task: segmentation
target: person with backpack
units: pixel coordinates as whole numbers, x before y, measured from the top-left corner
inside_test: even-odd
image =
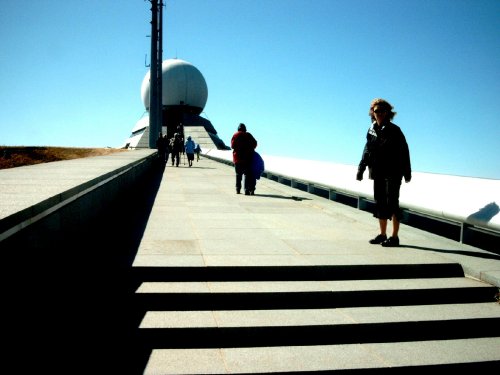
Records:
[[[178,167],[180,162],[180,154],[184,152],[184,147],[182,139],[180,134],[175,132],[174,137],[170,138],[170,143],[169,143],[171,151],[172,157],[172,165],[173,167],[175,162],[176,167]]]
[[[243,175],[244,177],[244,185],[245,195],[254,195],[256,184],[256,179],[253,173],[252,164],[254,151],[257,146],[257,142],[251,133],[247,132],[246,125],[240,122],[236,133],[232,136],[231,143],[231,147],[233,150],[233,160],[235,168],[236,178],[236,193],[240,194],[242,186]]]

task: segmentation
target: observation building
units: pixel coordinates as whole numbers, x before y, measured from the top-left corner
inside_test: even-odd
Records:
[[[201,72],[189,62],[179,59],[167,59],[162,62],[162,134],[166,134],[169,139],[180,129],[185,137],[192,135],[202,148],[229,149],[218,136],[215,128],[209,120],[200,116],[206,104],[208,96],[208,88],[205,80]],[[150,98],[150,71],[148,70],[142,82],[141,89],[141,97],[147,113],[136,123],[129,138],[125,142],[123,148],[149,148],[149,120]]]

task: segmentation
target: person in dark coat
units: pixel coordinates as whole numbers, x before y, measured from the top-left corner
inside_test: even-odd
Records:
[[[174,137],[171,138],[170,143],[170,150],[172,157],[171,162],[173,167],[174,163],[175,163],[176,167],[178,167],[180,162],[180,154],[185,152],[184,151],[184,144],[180,133],[176,133],[175,132]]]
[[[242,186],[243,175],[244,177],[244,183],[245,195],[254,195],[256,184],[256,179],[252,171],[252,163],[254,150],[257,146],[257,142],[251,133],[247,132],[246,125],[240,122],[236,133],[232,136],[231,143],[231,147],[233,150],[233,160],[235,168],[236,178],[236,193],[240,194]]]
[[[168,160],[168,141],[165,134],[165,136],[164,137],[160,131],[156,144],[158,150],[158,154],[159,158],[162,163],[166,163]]]
[[[200,145],[197,143],[194,152],[195,150],[196,158],[196,159],[198,163],[200,158],[201,149]]]
[[[369,115],[372,120],[372,125],[369,129],[366,136],[366,142],[359,165],[356,178],[360,181],[367,166],[369,170],[369,178],[374,181],[374,199],[377,206],[373,216],[378,218],[380,233],[368,242],[372,244],[380,244],[385,247],[392,247],[399,246],[399,239],[398,235],[401,216],[399,205],[399,197],[401,182],[404,177],[406,183],[410,182],[412,175],[409,148],[405,137],[400,127],[391,122],[396,114],[393,110],[393,106],[385,100],[377,98],[370,103]],[[392,220],[392,236],[387,239],[387,220]]]

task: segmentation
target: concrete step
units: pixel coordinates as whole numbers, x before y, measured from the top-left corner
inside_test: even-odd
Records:
[[[304,292],[327,291],[331,292],[381,290],[435,289],[442,288],[484,288],[495,290],[491,285],[471,278],[461,277],[445,277],[441,278],[409,279],[386,279],[364,280],[339,280],[301,281],[211,281],[179,282],[142,282],[135,293],[248,293],[295,292]]]
[[[476,319],[500,318],[500,306],[494,302],[486,302],[484,303],[456,304],[443,304],[420,306],[394,306],[390,307],[382,306],[350,308],[320,309],[290,309],[268,310],[225,310],[203,311],[148,311],[142,320],[140,328],[154,329],[211,328],[258,327],[270,327],[317,326],[363,324],[440,321],[444,318],[457,321],[474,317]],[[499,331],[500,327],[491,327],[491,332]]]
[[[220,328],[216,327],[180,328],[143,328],[139,333],[141,340],[147,340],[148,345],[154,348],[213,348],[260,347],[315,345],[331,345],[365,343],[423,341],[478,338],[485,337],[500,337],[500,328],[494,328],[500,326],[500,318],[488,318],[478,319],[468,318],[466,319],[429,321],[421,322],[405,322],[329,325],[252,327],[230,327]]]
[[[431,369],[440,370],[462,369],[479,370],[489,369],[500,364],[500,307],[495,300],[497,288],[478,280],[465,277],[459,264],[438,262],[421,264],[257,266],[163,267],[134,267],[134,276],[137,287],[134,297],[135,308],[142,318],[137,334],[137,340],[150,353],[144,374],[208,374],[307,373],[347,371],[367,373]]]
[[[298,292],[276,293],[239,293],[223,294],[217,293],[205,294],[142,294],[137,296],[136,300],[138,304],[146,310],[208,310],[231,309],[284,309],[297,308],[301,309],[314,308],[329,308],[375,306],[383,305],[388,306],[396,306],[449,303],[471,303],[493,301],[494,292],[477,288],[443,288],[430,290],[380,291],[336,292]]]
[[[493,302],[496,288],[475,280],[463,278],[445,278],[446,282],[441,279],[416,279],[372,280],[368,282],[352,281],[352,287],[348,282],[324,281],[282,282],[188,282],[184,283],[176,282],[145,283],[138,288],[135,298],[138,308],[147,311],[174,310],[212,310],[271,309],[301,309],[379,306],[427,305],[432,304]]]
[[[463,277],[464,273],[460,264],[444,262],[442,263],[422,263],[406,264],[402,263],[390,264],[358,264],[324,265],[278,265],[246,266],[229,264],[225,266],[194,267],[160,266],[156,267],[146,266],[134,266],[132,270],[133,276],[138,282],[151,281],[256,281],[331,280],[365,280],[388,279],[432,278],[453,277]]]
[[[156,349],[152,351],[144,375],[173,374],[259,374],[263,373],[284,374],[314,374],[339,372],[370,374],[403,373],[431,370],[495,370],[499,367],[500,340],[496,337],[459,340],[413,341],[409,342],[336,345],[289,346],[269,347],[198,349]]]
[[[200,145],[203,152],[210,149],[217,149],[217,148],[209,134],[203,126],[184,126],[184,134],[186,140],[188,136],[191,136],[194,142]]]
[[[433,340],[463,339],[483,337],[500,337],[500,307],[492,301],[491,303],[464,305],[442,305],[420,306],[411,308],[399,306],[392,309],[385,307],[381,308],[284,310],[191,311],[160,311],[148,312],[141,323],[140,337],[154,348],[213,348],[236,347],[275,346],[321,345],[385,342],[399,342]],[[377,318],[373,320],[373,314],[377,314]]]

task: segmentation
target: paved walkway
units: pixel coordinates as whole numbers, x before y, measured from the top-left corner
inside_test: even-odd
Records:
[[[46,238],[47,244],[41,251],[25,237],[26,248],[1,243],[6,267],[16,271],[4,274],[7,293],[4,300],[9,319],[6,358],[15,365],[62,374],[85,365],[95,373],[116,373],[118,367],[135,374],[299,372],[353,368],[407,367],[468,362],[475,366],[467,369],[487,369],[500,363],[500,306],[491,300],[500,285],[500,256],[404,225],[400,230],[401,248],[385,248],[367,243],[377,233],[378,223],[369,213],[307,193],[264,178],[259,179],[255,196],[236,195],[234,186],[235,178],[232,166],[203,158],[192,166],[166,167],[147,222],[138,212],[142,206],[132,205],[136,197],[108,212],[88,235],[85,228],[75,237],[59,243],[60,237]],[[107,178],[152,154],[150,149],[103,157],[89,158],[1,171],[0,214],[4,228],[22,229],[34,216],[51,215],[52,207],[86,194],[90,182],[105,183]],[[129,252],[137,250],[131,275],[138,288],[128,289]],[[139,371],[131,372],[129,362]],[[105,367],[112,371],[94,371]]]
[[[466,275],[500,287],[500,256],[402,224],[400,230],[401,247],[397,248],[387,248],[369,244],[368,240],[378,234],[378,222],[369,213],[292,188],[264,178],[258,180],[255,196],[236,195],[234,185],[235,181],[233,167],[203,158],[190,168],[185,163],[176,168],[168,164],[137,255],[133,266],[191,266],[296,265],[391,264],[446,262],[452,261],[460,263]]]
[[[468,369],[488,369],[500,362],[500,335],[495,328],[500,318],[500,305],[491,301],[491,285],[500,286],[500,256],[404,225],[400,229],[401,247],[387,248],[367,243],[377,233],[378,223],[370,214],[263,178],[258,181],[255,196],[236,195],[234,171],[231,166],[203,158],[190,168],[182,163],[179,167],[167,166],[133,265],[134,270],[143,277],[136,293],[146,313],[140,324],[141,337],[153,348],[145,366],[145,374],[246,373],[329,371],[344,369],[371,369],[395,367],[406,370],[426,366],[453,369],[453,364],[467,362],[475,364]],[[449,276],[416,276],[411,274],[428,267],[448,268]],[[458,302],[465,294],[479,295],[481,288],[488,294],[484,300]],[[432,300],[417,302],[427,288]],[[464,278],[455,273],[459,267],[457,261],[468,277]],[[447,298],[456,293],[457,302]]]

